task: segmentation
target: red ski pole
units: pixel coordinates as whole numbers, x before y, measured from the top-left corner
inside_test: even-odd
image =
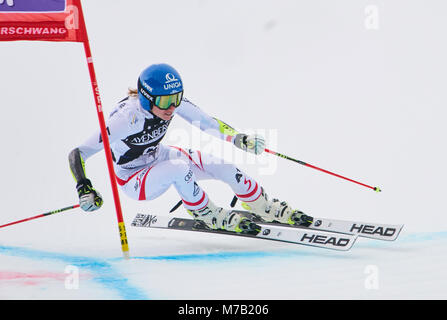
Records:
[[[81,205],[77,204],[75,205],[66,207],[38,215],[24,219],[12,222],[2,225],[0,225],[0,228],[6,227],[12,225],[17,224],[28,221],[54,214],[58,213],[72,209],[77,208]]]
[[[268,149],[265,149],[266,152],[270,153],[285,159],[293,161],[302,165],[305,166],[315,169],[328,174],[341,178],[354,183],[358,184],[371,189],[377,192],[381,192],[381,189],[377,187],[373,187],[369,185],[359,182],[354,180],[335,173],[329,171],[315,166],[299,160],[290,157]]]

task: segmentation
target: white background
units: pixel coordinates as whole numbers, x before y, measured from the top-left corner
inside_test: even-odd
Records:
[[[446,126],[446,6],[444,1],[285,1],[212,1],[208,0],[120,1],[95,0],[82,2],[105,114],[135,85],[140,71],[151,63],[168,62],[179,71],[184,82],[185,96],[211,115],[225,121],[240,131],[256,130],[265,134],[269,148],[382,189],[380,193],[267,154],[254,158],[224,146],[225,142],[201,136],[202,142],[192,139],[199,134],[180,118],[174,120],[163,143],[220,150],[262,184],[268,193],[313,216],[406,225],[398,241],[389,243],[360,239],[348,254],[264,241],[169,231],[136,230],[129,225],[136,212],[164,215],[180,199],[173,188],[153,202],[137,202],[120,193],[133,260],[122,261],[115,210],[103,151],[87,161],[87,174],[106,201],[98,213],[86,214],[76,210],[0,229],[0,299],[240,299],[353,299],[446,298],[444,270],[447,266],[445,250],[447,226],[445,192],[447,154],[445,150]],[[77,203],[75,184],[68,168],[67,154],[99,127],[82,45],[77,43],[5,42],[0,44],[0,87],[2,105],[0,174],[2,178],[0,225]],[[217,205],[228,206],[232,196],[229,187],[215,180],[200,183]],[[75,265],[80,272],[79,289],[66,290],[67,265]],[[372,273],[375,285],[368,285]],[[182,208],[175,213],[186,217]]]

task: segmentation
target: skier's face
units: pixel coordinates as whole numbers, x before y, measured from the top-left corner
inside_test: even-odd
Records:
[[[175,109],[174,105],[170,105],[172,106],[170,108],[165,110],[161,109],[154,105],[152,109],[153,114],[154,114],[158,117],[164,120],[170,120],[172,117],[174,113]]]

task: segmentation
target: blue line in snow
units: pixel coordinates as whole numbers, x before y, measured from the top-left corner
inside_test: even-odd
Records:
[[[265,252],[217,252],[215,253],[209,253],[187,254],[161,255],[159,256],[148,256],[132,257],[132,259],[143,260],[156,260],[154,261],[162,260],[177,261],[181,262],[188,261],[206,260],[213,261],[221,261],[226,260],[233,261],[236,259],[241,259],[260,258],[276,256],[286,256],[286,253],[276,253],[276,254]]]
[[[237,260],[257,259],[270,258],[307,258],[312,257],[317,258],[346,259],[350,259],[351,257],[340,252],[331,251],[323,249],[318,249],[307,247],[305,251],[282,250],[276,251],[256,251],[224,252],[208,253],[186,254],[163,255],[157,256],[138,256],[132,257],[132,259],[141,260],[161,261],[161,260],[177,262],[192,262],[196,261],[221,262],[234,262]]]
[[[5,255],[23,257],[31,259],[40,260],[44,259],[61,261],[68,264],[83,268],[89,269],[94,275],[93,280],[99,283],[108,289],[115,291],[124,299],[129,300],[137,300],[148,299],[147,295],[139,289],[130,285],[128,279],[124,278],[115,270],[111,264],[104,260],[100,260],[92,258],[79,256],[72,256],[64,254],[48,252],[18,247],[0,246],[0,253]]]

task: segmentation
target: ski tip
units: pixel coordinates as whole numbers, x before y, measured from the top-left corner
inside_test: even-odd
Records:
[[[388,239],[390,241],[394,241],[397,240],[397,239],[399,236],[404,226],[404,224],[400,224],[402,225],[397,225],[396,227],[397,231],[395,235],[396,236],[391,237],[393,238]],[[386,240],[388,240],[386,239],[384,239]]]
[[[379,192],[383,191],[378,187],[374,187],[374,191]]]

